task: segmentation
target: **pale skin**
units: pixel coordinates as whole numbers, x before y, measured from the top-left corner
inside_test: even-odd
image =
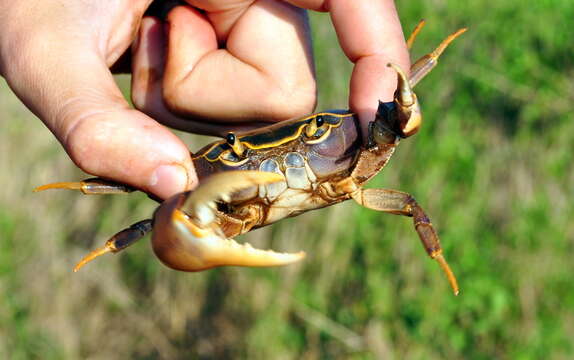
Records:
[[[178,7],[168,15],[167,25],[154,18],[142,16],[150,0],[61,1],[0,0],[0,72],[15,93],[46,125],[61,143],[75,164],[88,173],[131,185],[163,199],[198,185],[187,146],[162,124],[199,133],[216,134],[258,126],[263,122],[278,121],[312,112],[316,101],[316,91],[305,9],[329,12],[342,49],[354,65],[350,88],[349,107],[359,115],[364,125],[373,119],[378,100],[390,101],[396,86],[396,73],[385,66],[389,61],[409,70],[408,53],[394,4],[391,0],[188,0],[189,6]],[[132,46],[132,98],[137,109],[131,108],[118,89],[109,68]]]

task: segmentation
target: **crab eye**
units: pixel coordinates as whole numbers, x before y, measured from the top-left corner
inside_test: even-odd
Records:
[[[227,144],[228,144],[236,155],[240,157],[243,155],[245,149],[244,149],[243,145],[239,139],[235,136],[235,134],[231,132],[227,134],[226,139]]]
[[[317,115],[309,121],[305,129],[305,135],[311,139],[316,140],[322,137],[329,129],[329,127],[325,125],[325,121],[322,115]]]
[[[234,134],[232,133],[228,133],[226,137],[226,140],[228,144],[232,146],[235,142],[236,138]]]

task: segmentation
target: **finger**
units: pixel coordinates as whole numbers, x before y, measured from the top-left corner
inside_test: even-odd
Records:
[[[332,1],[331,14],[342,48],[346,54],[355,64],[351,80],[350,107],[359,114],[359,116],[364,124],[373,120],[378,104],[378,100],[391,101],[397,85],[396,73],[386,66],[389,62],[397,64],[407,71],[410,67],[409,56],[401,26],[393,1],[389,0],[381,1],[367,1],[363,0],[351,2],[337,0],[339,1]]]
[[[385,66],[388,62],[392,62],[399,65],[404,71],[408,71],[410,65],[408,52],[397,11],[392,0],[350,0],[287,0],[296,5],[322,11],[329,11],[340,43],[343,50],[348,57],[355,65],[351,80],[350,108],[358,113],[363,124],[373,120],[377,108],[378,100],[389,101],[393,99],[393,94],[397,84],[396,73]]]
[[[178,113],[217,121],[232,122],[281,120],[310,112],[315,104],[315,86],[304,13],[289,5],[271,0],[260,0],[246,10],[227,35],[226,49],[219,49],[217,45],[217,35],[206,16],[190,7],[176,7],[169,15],[169,42],[164,84],[164,98],[169,108]],[[224,21],[220,13],[217,21]]]
[[[243,132],[254,128],[257,124],[214,123],[196,118],[187,118],[178,116],[170,112],[164,104],[162,91],[163,87],[162,83],[165,63],[164,52],[166,41],[162,22],[154,17],[145,17],[141,24],[137,45],[133,47],[132,84],[132,101],[137,108],[157,120],[170,127],[194,133],[217,136],[223,136],[229,132]]]
[[[144,114],[129,108],[104,61],[87,47],[54,41],[50,42],[52,52],[58,56],[46,57],[44,46],[25,45],[20,47],[21,60],[7,71],[7,79],[14,91],[46,124],[62,144],[72,159],[80,168],[89,173],[131,185],[162,198],[194,186],[197,181],[188,150],[174,134]]]

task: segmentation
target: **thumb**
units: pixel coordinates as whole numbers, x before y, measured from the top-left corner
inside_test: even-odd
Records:
[[[53,51],[54,56],[41,56],[43,47],[28,48],[26,56],[20,56],[5,69],[4,75],[12,89],[29,108],[42,120],[58,139],[76,165],[88,173],[130,185],[164,199],[194,186],[197,181],[188,149],[173,133],[146,115],[131,108],[123,97],[104,61],[94,54],[75,51],[68,56],[63,56],[67,51]]]

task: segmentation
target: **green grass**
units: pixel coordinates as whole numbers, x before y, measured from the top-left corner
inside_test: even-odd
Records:
[[[145,241],[120,255],[105,257],[73,275],[71,268],[84,253],[103,242],[113,232],[150,215],[154,206],[145,196],[87,197],[65,192],[30,193],[36,185],[54,181],[82,178],[47,130],[22,107],[3,82],[0,89],[0,358],[23,359],[127,359],[211,359],[234,358],[265,359],[441,359],[445,358],[504,359],[572,358],[574,351],[571,339],[574,331],[574,220],[574,122],[570,115],[574,109],[574,47],[568,30],[558,24],[568,24],[574,11],[574,2],[564,1],[512,2],[402,2],[398,4],[406,34],[423,16],[428,24],[416,41],[414,53],[420,55],[432,49],[447,34],[464,25],[470,28],[444,55],[438,67],[417,88],[425,119],[421,132],[402,143],[390,164],[369,186],[399,189],[413,194],[428,213],[439,231],[446,255],[461,284],[461,296],[453,297],[437,265],[426,257],[409,219],[373,212],[350,203],[303,215],[243,237],[257,246],[306,251],[309,257],[301,264],[278,269],[220,269],[193,275],[166,270],[154,257]],[[326,15],[312,15],[320,94],[319,108],[346,108],[350,65],[340,51]],[[187,137],[191,149],[199,149],[199,139]]]

